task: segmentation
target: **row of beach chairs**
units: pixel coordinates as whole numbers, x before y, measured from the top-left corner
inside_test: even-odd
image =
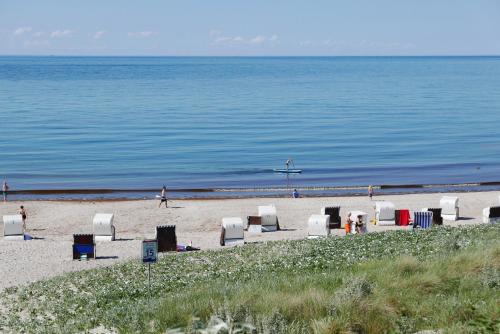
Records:
[[[420,211],[413,212],[413,219],[411,219],[410,210],[406,209],[396,209],[394,204],[388,201],[380,201],[375,203],[375,223],[379,225],[386,226],[396,225],[401,226],[407,226],[412,224],[414,228],[428,228],[434,225],[443,225],[443,220],[454,221],[459,220],[459,197],[443,196],[437,208],[424,208]],[[245,226],[242,219],[238,217],[230,217],[222,219],[221,246],[244,244],[244,231],[246,230],[251,233],[256,233],[273,231],[279,228],[278,220],[275,207],[271,205],[264,207],[259,207],[259,216],[251,216],[247,217],[247,226]],[[336,229],[341,228],[341,223],[340,206],[334,206],[330,207],[323,207],[320,214],[314,214],[309,217],[308,222],[308,237],[328,236],[331,229]],[[496,223],[500,222],[500,206],[484,208],[483,213],[483,222],[488,223]],[[356,220],[359,215],[364,223],[361,232],[366,232],[368,220],[368,213],[358,210],[351,210],[351,217],[353,224],[349,230],[351,234],[357,233],[354,226]],[[273,225],[273,228],[263,227],[264,220],[268,224]]]
[[[240,217],[223,218],[220,245],[244,244],[244,230],[250,233],[272,232],[280,229],[276,208],[274,205],[258,206],[258,216],[248,216],[245,224]],[[87,254],[90,258],[95,257],[95,241],[115,241],[115,228],[113,224],[114,214],[97,213],[93,219],[93,234],[74,234],[73,256],[78,258],[83,254]],[[458,197],[443,196],[440,201],[440,208],[425,208],[420,212],[414,212],[413,227],[427,228],[433,225],[440,225],[445,220],[457,220],[459,216]],[[340,206],[323,207],[320,214],[312,214],[308,221],[308,236],[322,236],[329,235],[331,229],[341,228]],[[386,201],[375,202],[375,222],[380,225],[396,225],[405,226],[410,224],[410,211],[406,209],[396,209],[393,203]],[[178,247],[175,235],[175,226],[164,225],[157,227],[156,234],[159,251],[176,251]],[[23,225],[21,215],[3,216],[4,226],[4,239],[9,240],[25,240]],[[483,223],[500,223],[500,205],[483,209]],[[351,211],[351,216],[354,221],[360,215],[364,222],[364,230],[369,221],[367,213],[360,211]],[[351,233],[356,233],[352,226]]]
[[[90,259],[96,258],[96,241],[115,241],[114,228],[112,224],[113,217],[109,217],[109,214],[102,214],[99,218],[104,218],[104,215],[108,215],[107,224],[102,224],[94,218],[94,234],[73,234],[73,260]],[[158,243],[158,252],[179,251],[177,241],[175,230],[175,225],[162,225],[156,227],[156,233],[155,238]],[[107,231],[114,234],[111,235],[102,235]],[[108,225],[105,227],[100,225]],[[96,229],[96,224],[99,227]],[[96,232],[101,234],[95,234]]]

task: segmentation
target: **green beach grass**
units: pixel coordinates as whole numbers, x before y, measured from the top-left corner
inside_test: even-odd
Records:
[[[137,260],[108,267],[72,273],[17,288],[8,288],[0,294],[0,332],[28,332],[67,333],[103,330],[128,333],[185,333],[413,333],[424,330],[439,330],[444,333],[500,333],[500,225],[479,225],[459,228],[440,227],[419,231],[399,231],[323,239],[273,242],[223,250],[164,255],[153,267],[151,298],[147,286],[147,267]]]

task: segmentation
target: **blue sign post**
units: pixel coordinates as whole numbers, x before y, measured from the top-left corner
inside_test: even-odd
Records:
[[[143,240],[142,245],[142,257],[143,263],[148,263],[148,280],[149,284],[148,291],[149,289],[149,294],[151,297],[151,263],[153,263],[157,261],[157,256],[158,244],[156,239],[152,239],[148,240]]]

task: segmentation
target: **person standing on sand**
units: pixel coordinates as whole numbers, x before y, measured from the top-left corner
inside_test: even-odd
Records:
[[[362,234],[364,231],[363,224],[364,226],[363,217],[362,215],[358,215],[357,218],[355,225],[355,229],[357,234]]]
[[[347,219],[345,225],[345,229],[346,235],[350,234],[351,232],[351,227],[353,222],[351,218],[351,212],[349,212],[347,216]]]
[[[24,205],[23,207],[21,204],[19,213],[22,217],[23,225],[23,229],[26,230],[26,225],[27,213],[24,207]]]
[[[164,201],[165,202],[165,206],[166,208],[168,207],[167,203],[166,190],[166,186],[164,185],[161,192],[159,207],[161,207],[161,205]]]
[[[3,201],[6,202],[7,202],[7,199],[9,187],[6,180],[4,178],[3,186],[2,184]]]
[[[372,185],[369,185],[368,190],[368,195],[370,199],[371,201],[374,193],[374,191]]]

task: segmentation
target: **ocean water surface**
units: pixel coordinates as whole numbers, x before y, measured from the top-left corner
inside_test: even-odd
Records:
[[[0,57],[0,177],[6,177],[13,190],[48,189],[156,189],[165,184],[172,189],[214,188],[315,187],[332,187],[398,184],[444,184],[500,181],[500,57],[234,57]],[[284,175],[273,173],[272,168],[281,168],[290,156],[303,173],[287,179]]]

